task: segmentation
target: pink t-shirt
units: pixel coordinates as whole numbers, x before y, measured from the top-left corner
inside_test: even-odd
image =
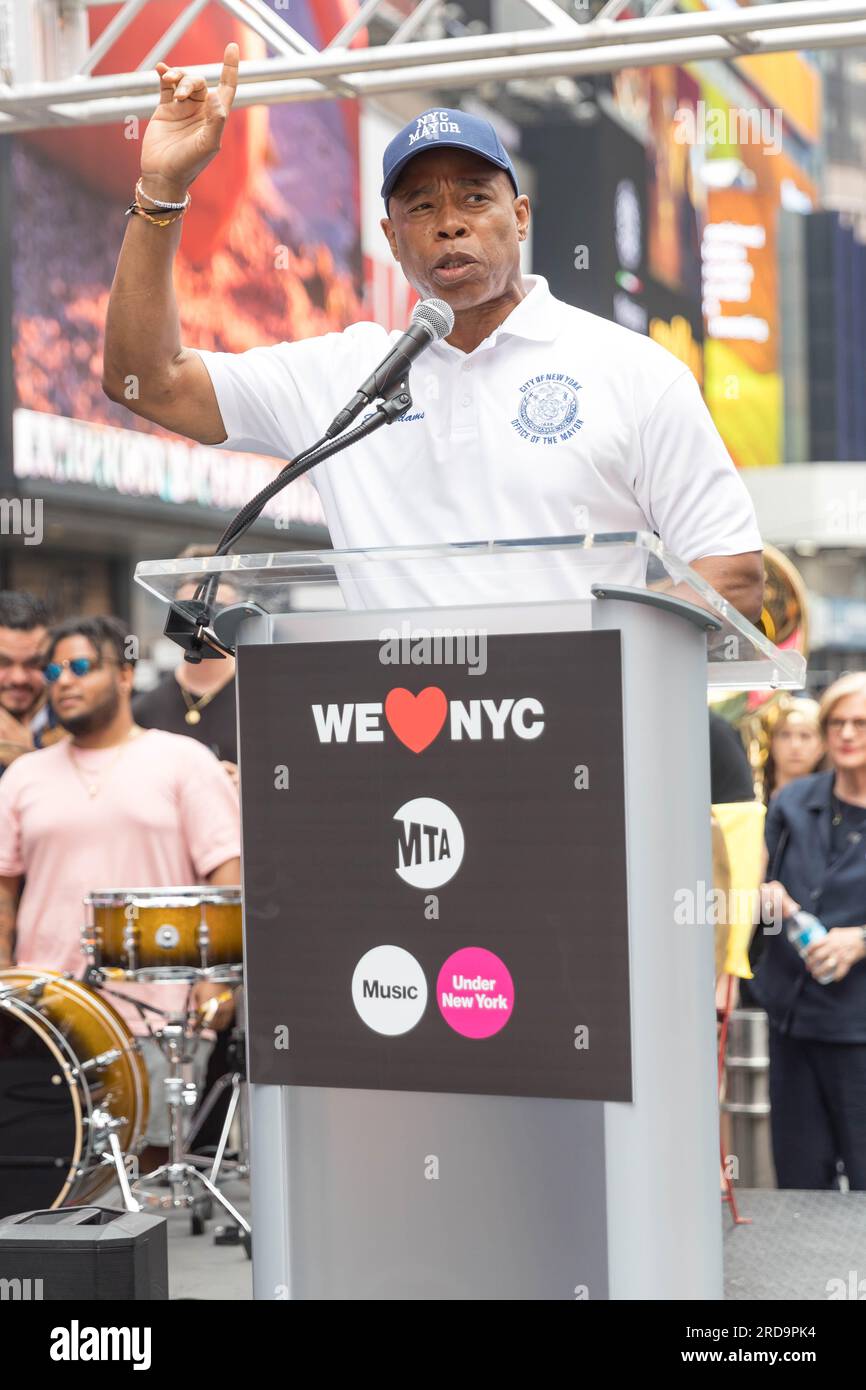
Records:
[[[81,974],[86,964],[80,945],[80,930],[85,918],[83,899],[91,892],[142,887],[176,887],[203,882],[211,871],[240,853],[239,802],[233,783],[212,752],[193,739],[159,730],[147,730],[119,748],[73,751],[67,740],[15,760],[0,780],[0,876],[27,876],[17,918],[15,958],[18,965]],[[188,985],[117,983],[118,990],[171,1011],[184,1007]],[[112,999],[137,1034],[147,1030],[135,1008]],[[91,798],[86,784],[91,776],[100,791]]]

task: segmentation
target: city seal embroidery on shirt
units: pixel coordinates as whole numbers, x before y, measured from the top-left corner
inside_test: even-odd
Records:
[[[584,424],[578,414],[578,399],[579,383],[563,373],[546,373],[531,378],[520,387],[521,398],[517,415],[510,423],[521,437],[532,443],[554,444],[572,438]]]

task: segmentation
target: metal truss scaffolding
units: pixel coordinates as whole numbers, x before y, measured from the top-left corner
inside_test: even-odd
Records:
[[[280,0],[273,9],[263,0],[192,0],[138,63],[136,71],[96,76],[91,74],[122,33],[152,0],[126,0],[97,41],[88,43],[87,8],[112,0],[0,0],[0,133],[63,126],[87,126],[150,116],[155,104],[154,64],[168,54],[205,5],[219,4],[266,42],[270,57],[242,63],[236,106],[378,95],[420,89],[459,90],[518,79],[607,73],[626,68],[735,58],[783,51],[866,45],[866,0],[797,0],[675,13],[676,0],[649,0],[644,15],[621,18],[630,0],[608,0],[593,18],[577,19],[587,0],[562,0],[573,12],[550,0],[513,0],[526,8],[527,29],[419,37],[448,27],[434,22],[448,0],[417,0],[413,8],[400,9],[399,0],[364,0],[353,19],[319,52],[283,19]],[[190,69],[215,84],[220,72],[219,54],[211,62]],[[349,48],[354,35],[366,28],[368,46]]]

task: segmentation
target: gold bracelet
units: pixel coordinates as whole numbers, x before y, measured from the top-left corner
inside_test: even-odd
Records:
[[[164,227],[170,225],[185,214],[182,212],[175,213],[165,217],[157,216],[153,211],[143,207],[134,201],[127,209],[125,215],[136,214],[143,217],[150,222],[155,225]]]

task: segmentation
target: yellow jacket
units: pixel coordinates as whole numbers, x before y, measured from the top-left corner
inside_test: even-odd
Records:
[[[716,927],[716,974],[726,973],[748,979],[753,978],[747,955],[754,927],[753,911],[760,879],[764,841],[764,823],[766,810],[761,801],[719,803],[712,807],[713,829],[713,865],[714,887],[724,890],[726,906],[725,920]]]

